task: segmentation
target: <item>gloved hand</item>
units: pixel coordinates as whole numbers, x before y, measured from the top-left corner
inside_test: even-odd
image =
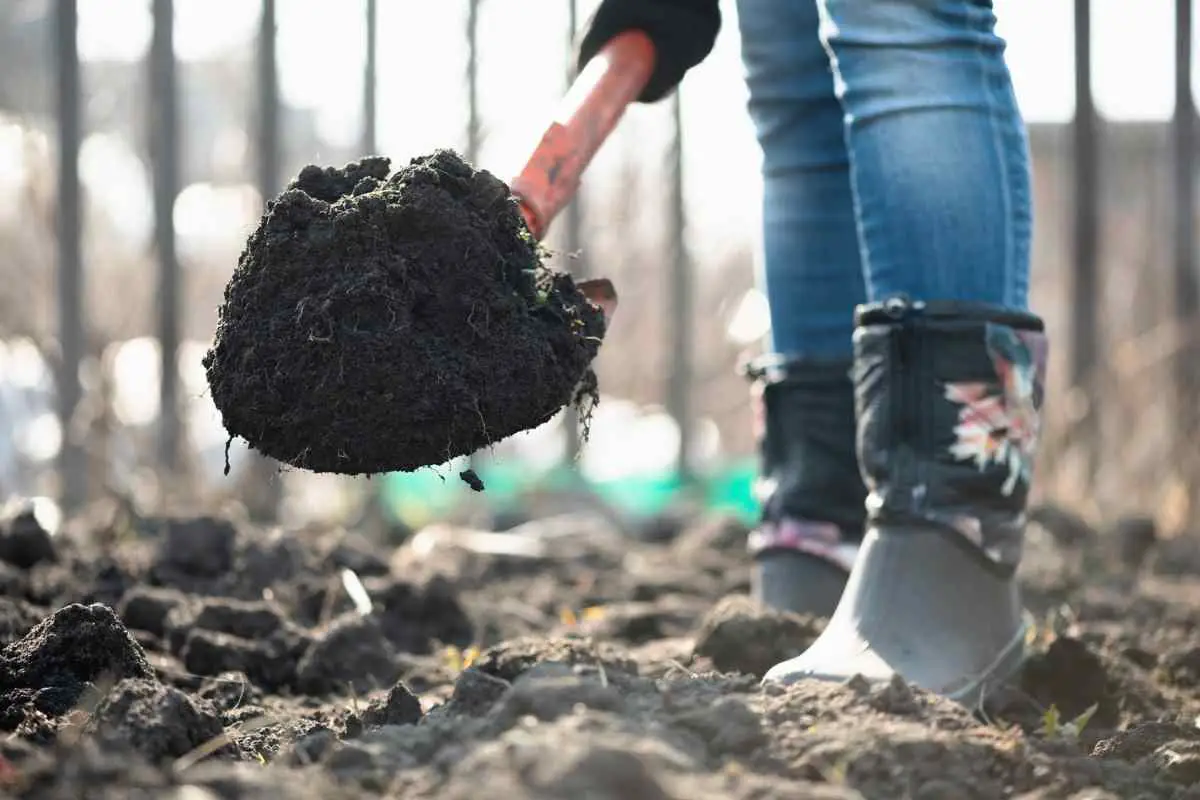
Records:
[[[643,30],[654,43],[657,53],[656,67],[638,102],[649,103],[657,102],[676,88],[688,70],[703,61],[712,50],[721,22],[718,0],[604,0],[588,22],[578,48],[577,63],[579,71],[616,35],[632,29]]]

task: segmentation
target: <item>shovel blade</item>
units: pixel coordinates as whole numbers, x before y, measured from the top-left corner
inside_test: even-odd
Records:
[[[610,323],[618,304],[618,299],[612,282],[605,278],[580,281],[577,286],[588,301],[600,308],[604,315],[606,324]]]

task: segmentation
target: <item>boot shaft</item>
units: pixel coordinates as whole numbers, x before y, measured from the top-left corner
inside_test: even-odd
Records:
[[[744,370],[752,382],[752,397],[760,466],[754,490],[763,512],[753,549],[760,549],[798,538],[824,542],[830,546],[861,539],[865,515],[866,490],[856,459],[854,393],[851,359],[811,360],[769,355],[749,363]]]
[[[1042,320],[1035,315],[986,305],[952,301],[917,303],[898,298],[862,307],[856,312],[855,367],[858,457],[870,492],[866,502],[869,524],[892,527],[939,527],[959,533],[1002,573],[1014,571],[1020,559],[1030,481],[1040,433],[1047,346]]]

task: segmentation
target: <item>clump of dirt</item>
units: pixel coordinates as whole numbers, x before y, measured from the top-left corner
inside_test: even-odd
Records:
[[[29,632],[41,620],[44,615],[38,608],[22,600],[10,597],[0,596],[0,649],[18,640]]]
[[[383,685],[389,685],[398,677],[399,669],[394,652],[377,618],[365,617],[352,612],[337,620],[310,647],[297,667],[297,679],[299,688],[308,694],[319,695],[347,690],[358,679],[358,688],[373,688]]]
[[[371,726],[416,724],[423,715],[419,699],[402,683],[397,683],[388,693],[386,700],[372,703],[362,715],[363,723]]]
[[[1112,680],[1103,661],[1081,641],[1063,636],[1055,640],[1044,654],[1035,654],[1026,663],[1021,674],[1021,689],[1041,708],[1055,707],[1067,719],[1073,719],[1095,707],[1092,719],[1097,726],[1109,727],[1116,723],[1119,713]]]
[[[821,619],[761,609],[744,596],[730,595],[717,604],[701,623],[696,638],[695,655],[710,659],[717,669],[727,672],[740,672],[761,677],[775,664],[804,652],[817,638],[824,626]]]
[[[22,722],[27,712],[35,710],[53,716],[62,715],[72,708],[91,684],[106,679],[140,678],[153,679],[154,673],[143,651],[110,608],[97,604],[86,606],[72,603],[40,622],[22,638],[0,651],[0,706],[3,710],[0,727],[9,731]]]
[[[197,702],[180,690],[147,680],[127,679],[117,684],[96,710],[96,726],[106,741],[131,747],[153,763],[180,757],[220,736],[223,730],[219,716],[209,704],[203,701]]]
[[[506,185],[488,172],[475,170],[450,150],[439,150],[389,174],[390,160],[370,157],[341,169],[306,167],[270,206],[249,241],[225,291],[214,342],[204,361],[212,396],[229,434],[283,463],[317,472],[364,474],[411,470],[446,462],[543,423],[564,406],[596,399],[596,378],[590,367],[606,330],[602,310],[588,302],[569,276],[547,269]]]
[[[34,506],[28,505],[14,510],[6,519],[0,522],[0,560],[22,569],[29,569],[40,563],[56,561],[57,555],[51,532],[44,527],[39,519]]]

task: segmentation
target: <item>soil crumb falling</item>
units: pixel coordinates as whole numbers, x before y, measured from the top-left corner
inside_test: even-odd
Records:
[[[226,288],[214,342],[203,360],[212,394],[230,436],[285,464],[318,472],[362,474],[412,470],[449,461],[546,422],[565,405],[596,401],[596,382],[591,367],[604,334],[603,312],[586,300],[569,276],[547,268],[506,185],[488,172],[475,170],[452,151],[439,150],[392,173],[388,158],[365,159],[340,169],[309,166],[272,202],[249,241]]]

